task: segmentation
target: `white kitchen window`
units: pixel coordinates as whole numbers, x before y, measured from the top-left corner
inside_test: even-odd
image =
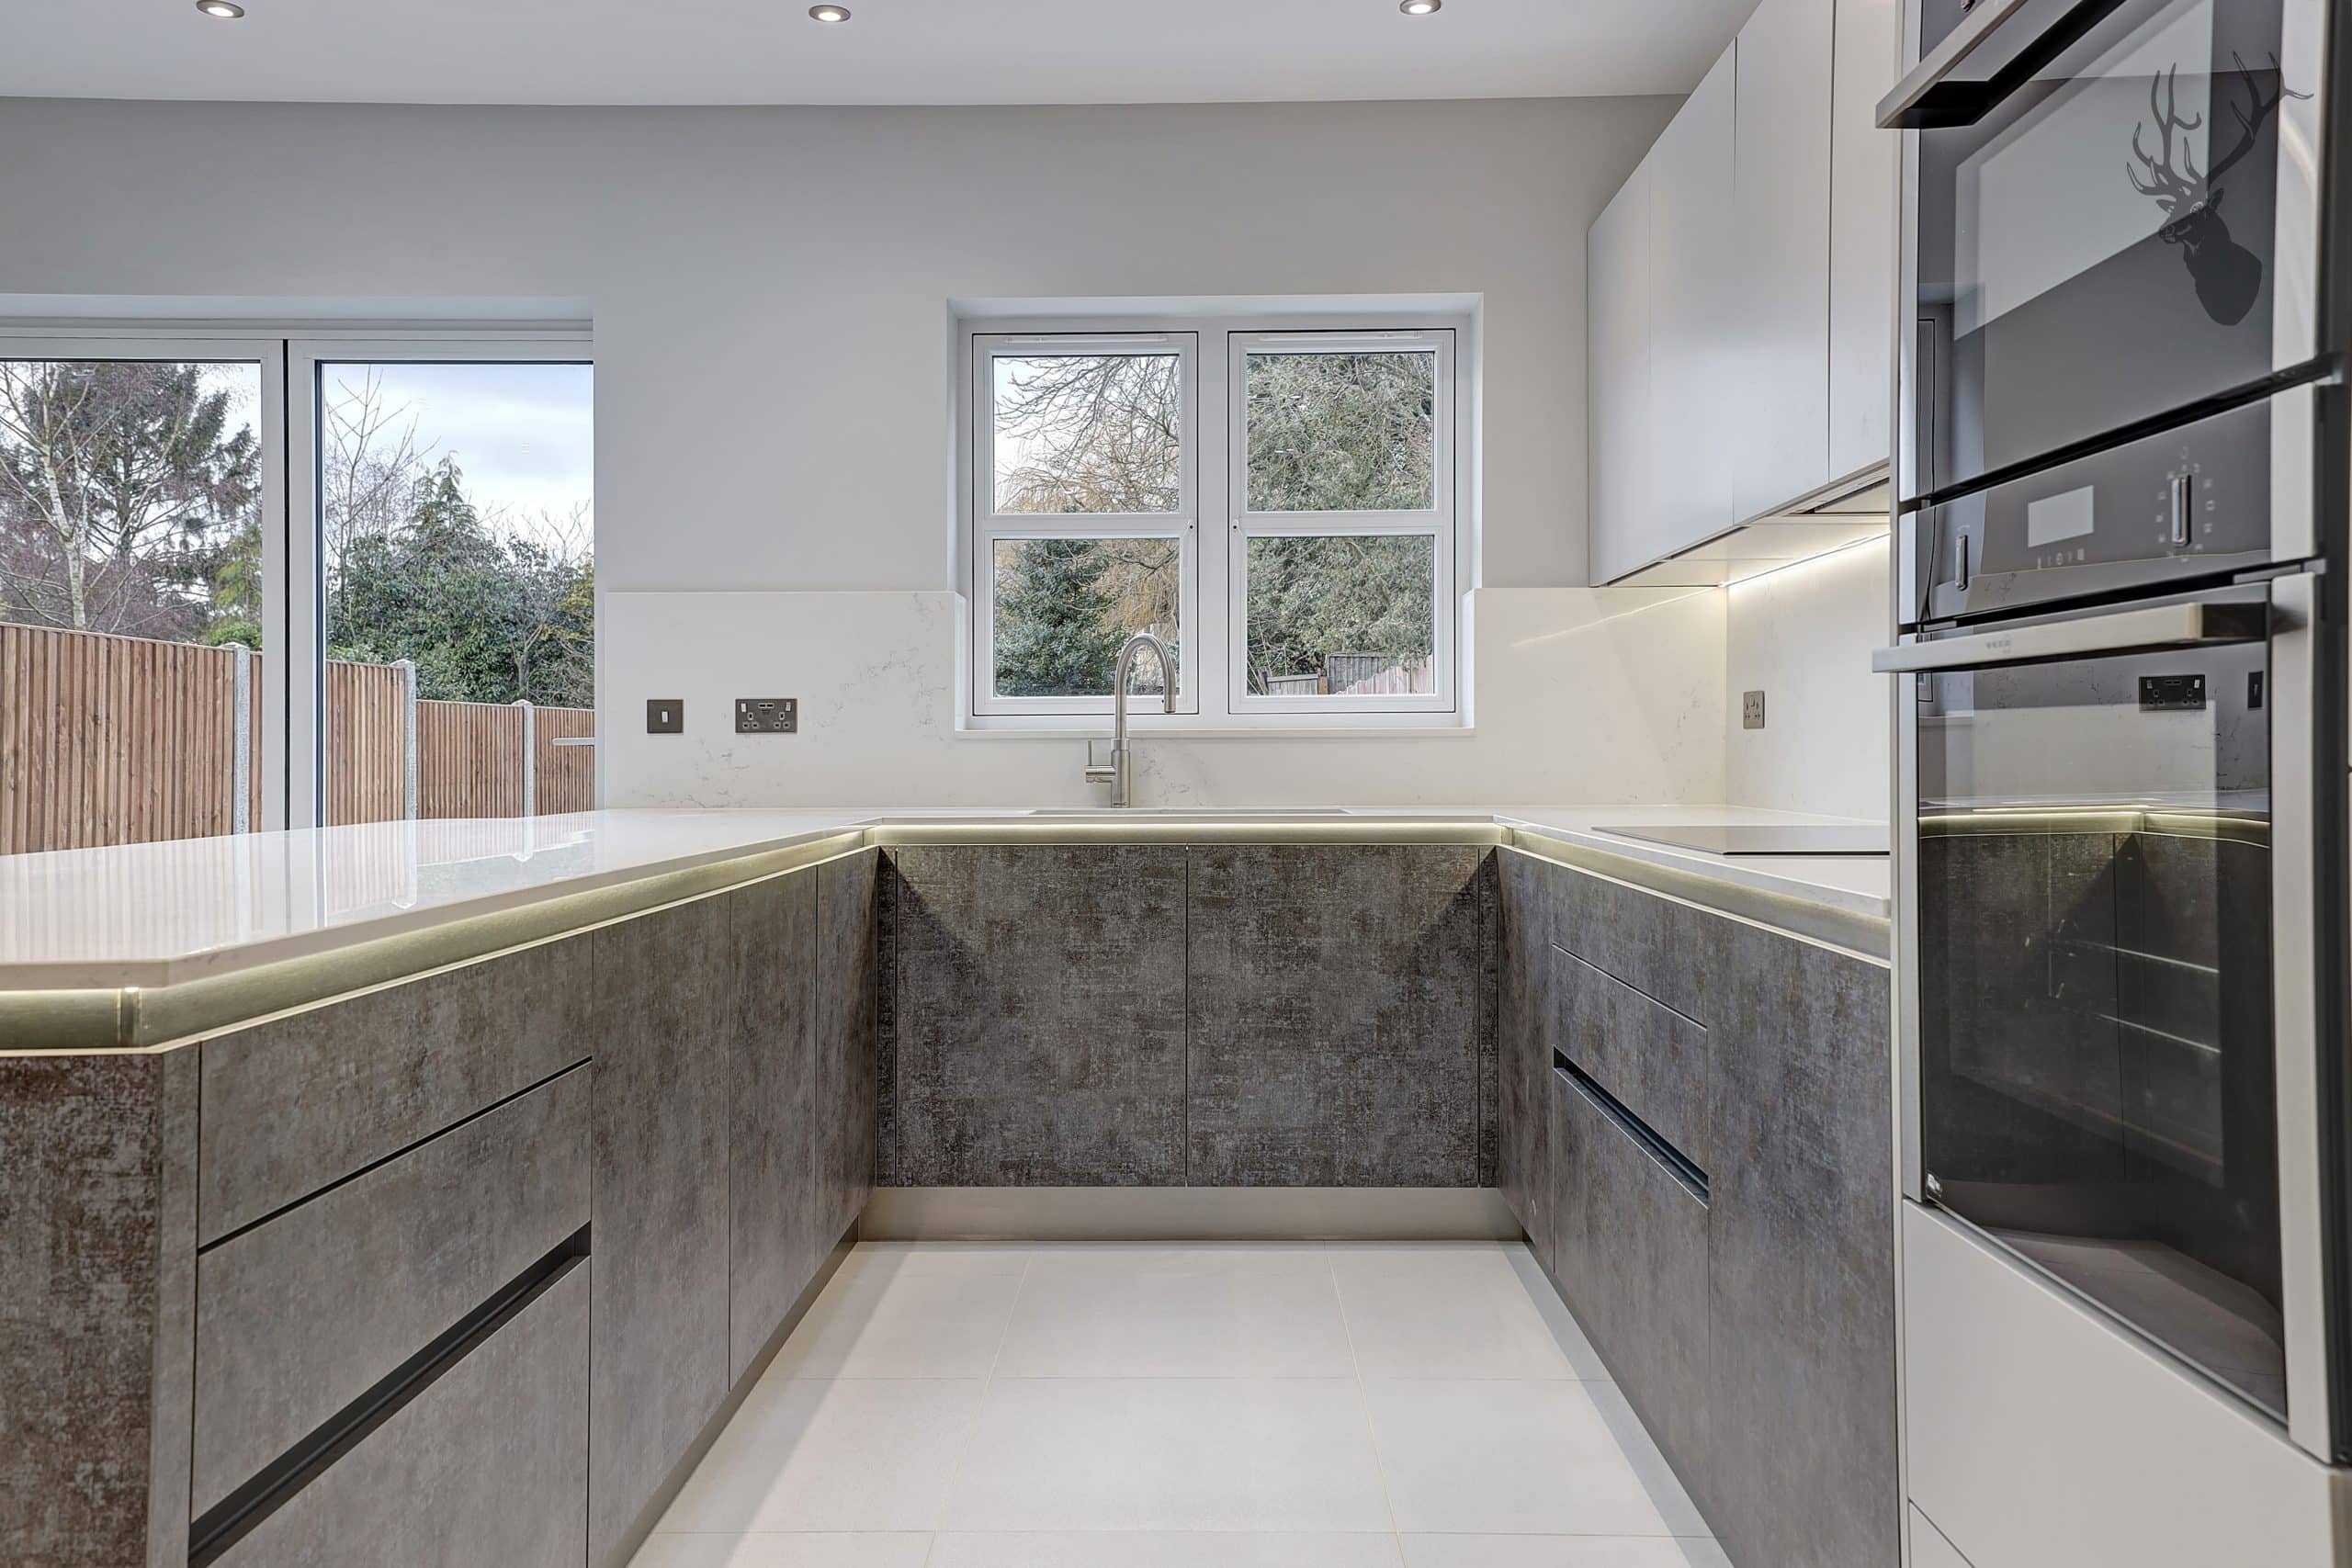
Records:
[[[1196,321],[1121,330],[969,332],[967,586],[973,609],[967,711],[980,728],[1087,728],[1110,707],[1117,650],[1136,631],[1153,631],[1177,654],[1177,718],[1162,716],[1158,700],[1130,705],[1141,728],[1451,725],[1459,714],[1457,603],[1465,556],[1458,529],[1462,409],[1453,326],[1283,329],[1269,322]],[[1136,663],[1135,697],[1159,698],[1160,674],[1148,656]]]

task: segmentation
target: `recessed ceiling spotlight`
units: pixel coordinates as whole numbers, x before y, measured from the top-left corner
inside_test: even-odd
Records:
[[[831,24],[847,22],[851,17],[851,12],[846,6],[835,4],[821,4],[810,6],[808,16],[817,22]]]
[[[196,8],[205,16],[219,19],[241,19],[245,14],[243,6],[230,0],[197,0]]]
[[[1421,17],[1431,15],[1442,9],[1443,0],[1401,0],[1399,8],[1406,16]]]

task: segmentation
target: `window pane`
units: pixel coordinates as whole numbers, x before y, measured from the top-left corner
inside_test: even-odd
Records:
[[[1118,652],[1130,635],[1152,631],[1177,655],[1181,542],[1176,538],[1000,539],[994,543],[994,692],[999,696],[1108,696],[1112,691]],[[1135,664],[1132,692],[1158,695],[1164,690],[1156,659],[1141,654]]]
[[[1248,505],[1252,512],[1428,510],[1434,504],[1435,398],[1436,354],[1414,352],[1250,354],[1247,366]]]
[[[321,366],[320,525],[325,594],[325,816],[332,824],[407,816],[425,818],[521,815],[587,809],[593,806],[593,748],[554,742],[594,736],[593,373],[588,365],[373,363]],[[525,699],[532,705],[526,761]]]
[[[261,514],[260,367],[253,363],[0,360],[0,753],[46,760],[40,771],[0,769],[0,853],[223,834],[259,824],[263,765],[259,653],[261,636],[264,598]],[[14,701],[28,691],[57,692],[56,700]]]
[[[1252,694],[1268,696],[1405,694],[1434,693],[1435,539],[1428,536],[1252,537],[1248,544],[1248,688]]]
[[[1000,513],[1122,513],[1174,512],[1179,507],[1181,390],[1181,356],[1172,354],[1002,356],[993,359],[994,504]]]

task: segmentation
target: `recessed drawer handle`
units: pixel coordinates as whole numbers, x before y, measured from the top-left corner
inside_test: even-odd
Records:
[[[1668,1174],[1703,1204],[1709,1200],[1709,1174],[1650,1126],[1556,1048],[1554,1052],[1554,1070],[1566,1085],[1577,1091],[1667,1170]]]

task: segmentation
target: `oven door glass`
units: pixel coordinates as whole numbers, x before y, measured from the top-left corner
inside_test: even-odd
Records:
[[[2211,649],[1917,675],[1919,1142],[1927,1195],[2274,1416],[2285,1414],[2272,996],[2267,647],[2255,641]]]
[[[1975,123],[1917,132],[1915,408],[1920,442],[1905,486],[1905,500],[1969,484],[1988,472],[2247,386],[2311,356],[2300,329],[2315,280],[2307,146],[2282,169],[2281,144],[2300,140],[2320,63],[2305,16],[2317,0],[2125,0],[2087,33],[2011,90]]]

